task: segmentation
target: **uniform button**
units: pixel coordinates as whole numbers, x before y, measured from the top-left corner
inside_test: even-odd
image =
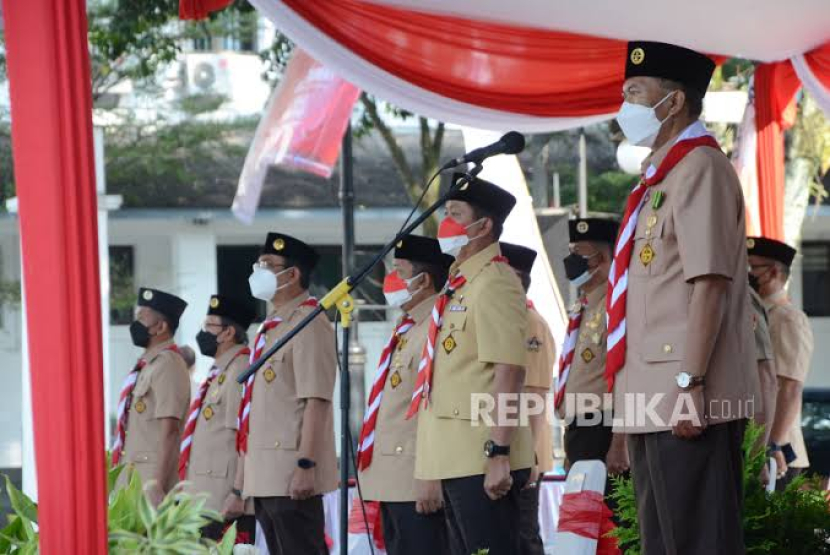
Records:
[[[460,413],[458,409],[454,409],[453,411],[453,415],[456,416],[458,416]]]
[[[395,449],[396,454],[402,454],[404,449],[403,448],[402,446],[397,446]]]
[[[280,442],[278,441],[276,441],[274,445],[277,448],[281,447],[280,446]]]
[[[663,345],[663,349],[664,353],[668,354],[672,352],[673,350],[672,345],[668,344]]]
[[[212,470],[209,470],[208,469],[207,474],[210,475],[212,474]]]

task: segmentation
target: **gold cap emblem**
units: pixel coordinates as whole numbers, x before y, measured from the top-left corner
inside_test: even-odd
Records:
[[[153,296],[153,292],[149,290],[145,290],[142,296],[145,301],[149,301],[152,300]]]
[[[643,49],[638,47],[634,49],[631,53],[630,58],[631,62],[635,65],[639,65],[643,63],[645,57],[645,53]]]
[[[282,251],[285,247],[285,242],[282,238],[278,238],[272,243],[273,247],[276,251]]]
[[[755,246],[755,242],[754,238],[748,238],[746,244],[748,249],[753,249]]]
[[[210,303],[210,307],[214,309],[218,308],[218,307],[220,303],[219,299],[216,297],[212,297]]]
[[[587,232],[589,229],[589,225],[586,221],[582,221],[577,224],[576,229],[578,232],[583,234]]]
[[[402,240],[397,243],[396,247],[400,249],[401,248],[403,247],[403,242]]]

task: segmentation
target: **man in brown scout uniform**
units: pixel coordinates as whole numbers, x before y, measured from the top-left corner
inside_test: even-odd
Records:
[[[334,490],[338,482],[334,440],[332,399],[336,375],[336,355],[334,331],[325,314],[321,315],[272,357],[246,382],[240,409],[238,448],[244,455],[244,471],[235,485],[247,497],[254,497],[256,517],[262,527],[271,555],[326,554],[322,494]],[[304,242],[284,234],[269,233],[249,281],[253,297],[272,302],[273,310],[261,327],[253,344],[253,359],[257,358],[313,310],[317,303],[308,293],[311,274],[318,261],[318,254]]]
[[[179,464],[179,477],[188,482],[188,491],[192,493],[204,493],[208,495],[207,508],[219,512],[227,520],[236,519],[244,514],[250,515],[237,521],[237,531],[252,536],[255,527],[252,502],[244,504],[240,490],[233,487],[239,464],[236,444],[241,388],[236,379],[249,366],[250,350],[247,346],[248,341],[247,330],[256,315],[250,303],[220,295],[212,295],[201,331],[195,337],[202,355],[214,358],[214,363],[191,404],[180,447]],[[202,535],[214,539],[220,539],[227,523],[214,523],[205,528]]]
[[[505,220],[516,200],[504,190],[479,178],[453,192],[445,207],[447,215],[439,227],[438,237],[443,252],[456,256],[446,288],[436,301],[434,322],[431,326],[409,414],[419,411],[415,477],[422,480],[441,480],[453,554],[466,555],[488,548],[490,555],[513,555],[519,551],[519,494],[526,484],[535,459],[529,426],[519,426],[518,397],[525,383],[527,308],[520,281],[501,255],[498,242]]]
[[[358,455],[359,476],[364,499],[380,502],[382,527],[386,550],[389,555],[423,554],[440,555],[449,553],[447,533],[440,482],[416,480],[414,476],[417,419],[406,419],[437,293],[446,281],[452,257],[442,254],[437,239],[409,235],[400,242],[394,252],[394,270],[387,278],[387,282],[403,281],[403,287],[384,287],[388,303],[405,311],[398,321],[389,343],[382,353],[378,371],[368,399],[368,405],[361,434]]]
[[[118,410],[118,420],[113,457],[113,463],[123,462],[136,469],[145,485],[148,498],[154,505],[158,504],[177,482],[178,445],[190,398],[190,379],[185,363],[172,339],[187,303],[178,297],[155,289],[140,288],[135,319],[129,328],[133,344],[145,349],[135,368],[128,374],[121,392]]]
[[[785,289],[796,250],[782,242],[765,238],[748,238],[747,243],[751,273],[757,280],[758,291],[766,306],[769,314],[769,330],[772,341],[778,382],[778,388],[775,411],[770,433],[770,453],[777,459],[779,480],[777,487],[783,488],[796,476],[804,472],[809,465],[801,428],[801,415],[803,386],[809,372],[814,343],[807,315],[792,304]],[[792,453],[787,461],[786,453]]]
[[[551,390],[556,359],[554,340],[547,322],[536,310],[532,301],[528,298],[526,302],[528,313],[528,325],[526,345],[527,359],[525,382],[523,392],[534,399],[526,401],[528,407],[539,402],[544,409],[540,412],[528,416],[530,428],[534,443],[535,461],[527,484],[520,494],[521,521],[520,536],[521,547],[519,553],[523,555],[545,555],[539,527],[539,487],[543,473],[553,470],[553,444],[552,415],[548,413],[548,396]],[[502,253],[520,280],[526,295],[531,283],[531,271],[538,253],[532,249],[518,245],[500,242]]]
[[[751,416],[758,383],[748,290],[744,206],[740,184],[733,167],[698,118],[715,64],[708,57],[684,48],[661,43],[631,42],[628,47],[624,101],[617,120],[630,143],[653,148],[643,165],[643,179],[629,194],[609,278],[606,376],[614,392],[615,431],[626,432],[638,506],[642,554],[741,554],[745,552],[742,529],[742,440],[746,419]]]
[[[586,218],[569,221],[570,254],[564,260],[566,276],[577,290],[578,298],[569,313],[569,323],[560,358],[555,404],[559,418],[565,422],[565,449],[568,466],[583,460],[600,460],[606,463],[609,473],[617,474],[627,470],[629,464],[624,435],[612,433],[610,414],[611,407],[604,404],[607,387],[605,376],[606,348],[606,297],[608,274],[613,257],[612,253],[619,227],[618,223],[609,219]]]

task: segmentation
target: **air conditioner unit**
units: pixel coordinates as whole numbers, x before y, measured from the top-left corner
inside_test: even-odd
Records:
[[[207,54],[189,54],[186,61],[187,75],[187,82],[186,91],[188,95],[219,95],[230,96],[231,90],[229,64],[222,54],[205,53]]]

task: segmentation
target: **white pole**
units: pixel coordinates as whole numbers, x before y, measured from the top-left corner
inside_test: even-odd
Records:
[[[111,376],[110,361],[109,319],[110,313],[109,247],[108,240],[108,212],[105,200],[106,187],[104,153],[104,132],[102,127],[93,127],[96,181],[96,188],[98,200],[98,234],[99,268],[101,319],[101,333],[103,362],[104,424],[105,444],[108,448],[110,444],[110,419],[111,401],[110,380]]]
[[[586,218],[588,213],[587,186],[587,152],[586,141],[584,132],[581,132],[579,139],[579,174],[578,193],[579,215],[582,218]]]
[[[21,417],[22,431],[22,486],[23,492],[37,502],[37,489],[36,466],[33,427],[33,417],[31,393],[31,382],[26,312],[26,301],[25,280],[21,279],[21,313],[22,327],[21,340],[22,390],[22,413]]]
[[[561,208],[560,180],[560,176],[558,172],[554,172],[553,177],[553,206],[556,208]]]

